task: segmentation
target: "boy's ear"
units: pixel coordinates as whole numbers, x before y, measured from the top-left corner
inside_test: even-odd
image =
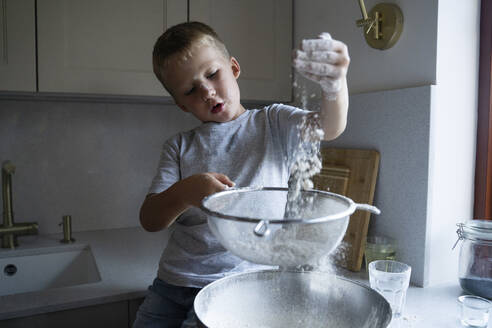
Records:
[[[239,77],[241,71],[240,68],[239,62],[233,57],[232,56],[230,60],[231,66],[231,67],[233,74],[236,79]]]

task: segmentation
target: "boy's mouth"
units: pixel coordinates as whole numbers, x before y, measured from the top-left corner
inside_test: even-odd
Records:
[[[224,104],[222,103],[217,103],[217,104],[213,106],[211,112],[214,114],[221,112],[223,110]]]

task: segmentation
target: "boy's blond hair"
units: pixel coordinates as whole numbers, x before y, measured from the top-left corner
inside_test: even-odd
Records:
[[[231,58],[225,45],[214,30],[209,26],[200,22],[187,22],[172,26],[163,33],[157,40],[154,46],[153,53],[153,71],[158,79],[169,93],[172,93],[165,84],[163,76],[169,60],[175,54],[181,55],[184,61],[191,56],[191,52],[194,46],[206,45],[213,46],[217,49],[228,59]]]

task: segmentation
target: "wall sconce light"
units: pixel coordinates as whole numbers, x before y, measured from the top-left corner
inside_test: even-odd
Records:
[[[359,3],[363,18],[356,21],[357,26],[363,27],[366,42],[373,48],[382,50],[390,48],[397,42],[403,29],[403,15],[400,9],[396,4],[388,3],[380,3],[374,6],[368,15],[364,4],[364,0],[359,0]]]

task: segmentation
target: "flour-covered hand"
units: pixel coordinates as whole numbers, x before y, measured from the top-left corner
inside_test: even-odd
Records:
[[[296,50],[295,57],[293,63],[294,68],[302,75],[311,80],[319,84],[324,92],[324,96],[331,100],[335,99],[342,86],[342,83],[345,78],[350,60],[348,53],[347,47],[343,42],[332,39],[329,33],[322,33],[318,39],[311,39],[303,40],[300,49]]]

